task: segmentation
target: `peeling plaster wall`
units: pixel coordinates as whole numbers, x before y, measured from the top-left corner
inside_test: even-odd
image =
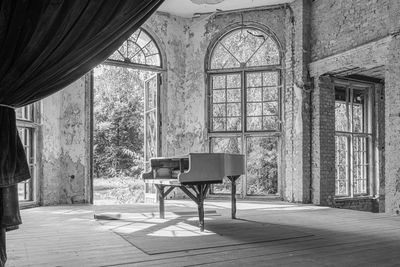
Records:
[[[233,25],[240,26],[242,21],[241,13],[230,13],[213,16],[206,15],[193,19],[182,18],[163,13],[156,13],[145,23],[144,28],[155,34],[156,38],[160,40],[160,47],[166,55],[166,72],[163,79],[167,86],[162,86],[161,98],[162,120],[162,155],[169,156],[183,154],[190,152],[203,152],[208,150],[207,133],[206,89],[205,60],[210,42],[225,30]],[[268,28],[276,34],[281,44],[285,44],[284,26],[285,12],[283,8],[274,10],[243,11],[243,23],[258,23]]]
[[[42,153],[42,170],[39,178],[40,198],[40,204],[45,205],[83,203],[88,201],[87,190],[87,182],[88,178],[87,171],[87,141],[85,128],[87,123],[86,117],[85,94],[88,89],[85,82],[85,77],[83,77],[61,91],[47,98],[42,101],[43,111],[42,119],[41,142],[43,146]]]

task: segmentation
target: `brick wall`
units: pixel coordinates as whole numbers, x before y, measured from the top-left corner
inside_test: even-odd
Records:
[[[333,84],[328,76],[322,76],[315,80],[315,86],[312,97],[312,104],[313,108],[312,113],[312,195],[312,203],[320,205],[326,205],[330,206],[333,204],[335,189],[335,126],[334,91]]]
[[[332,1],[324,0],[313,0],[311,15],[312,17],[312,59],[317,60],[355,47],[366,43],[373,40],[381,38],[388,35],[389,29],[388,25],[389,21],[389,8],[390,0],[336,0]]]
[[[348,199],[335,199],[334,203],[334,207],[339,208],[350,209],[362,211],[377,212],[379,212],[379,200],[375,198],[350,198]]]

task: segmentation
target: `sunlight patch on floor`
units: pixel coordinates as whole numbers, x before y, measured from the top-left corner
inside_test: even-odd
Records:
[[[175,225],[169,226],[162,229],[156,231],[150,234],[148,234],[149,236],[170,237],[189,237],[200,236],[215,235],[215,233],[210,231],[204,230],[204,232],[200,231],[198,226],[194,226],[183,222],[180,222]]]

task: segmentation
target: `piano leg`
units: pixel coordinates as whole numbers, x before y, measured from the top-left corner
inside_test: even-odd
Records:
[[[198,197],[198,207],[199,223],[200,231],[203,232],[204,230],[204,201],[205,195],[204,197],[203,192],[204,188],[203,190],[204,185],[200,184],[202,185],[198,185],[198,192],[199,190]]]
[[[156,186],[158,194],[159,206],[159,213],[160,219],[164,219],[165,217],[165,213],[164,194],[164,185],[161,185],[157,184],[154,186]]]
[[[228,178],[231,182],[231,217],[232,219],[236,219],[236,180],[241,176],[228,176]]]

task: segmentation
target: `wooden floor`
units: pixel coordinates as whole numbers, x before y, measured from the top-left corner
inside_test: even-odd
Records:
[[[117,206],[65,206],[33,208],[21,211],[24,223],[19,230],[8,233],[8,252],[9,260],[6,266],[77,266],[240,266],[387,266],[400,266],[400,216],[394,216],[355,211],[285,203],[276,201],[267,202],[257,201],[239,201],[237,214],[239,218],[264,223],[278,224],[312,234],[304,237],[286,240],[202,249],[150,255],[140,250],[112,231],[105,225],[94,219],[94,214],[111,212],[134,216],[138,214],[156,214],[157,206],[144,204]],[[230,202],[219,200],[207,200],[205,209],[215,211],[221,215],[214,218],[228,219],[230,213]],[[192,212],[197,210],[191,201],[166,201],[166,210],[170,212]],[[192,236],[193,242],[196,242],[196,236]]]

